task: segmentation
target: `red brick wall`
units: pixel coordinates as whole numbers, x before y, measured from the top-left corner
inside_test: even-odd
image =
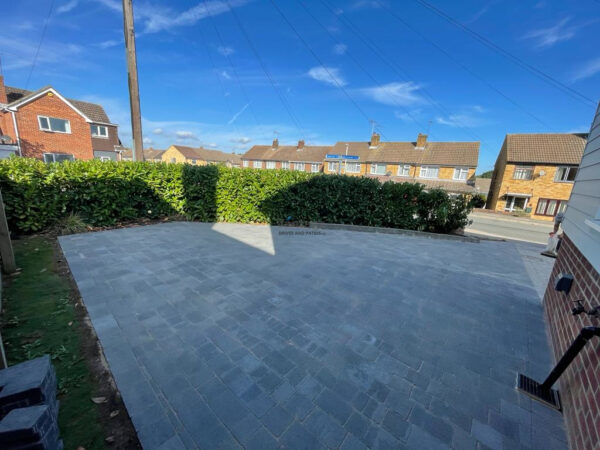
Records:
[[[74,155],[76,159],[93,159],[93,155],[90,124],[81,116],[55,95],[50,96],[45,94],[41,97],[20,107],[16,115],[23,156],[42,159],[45,152],[69,153]],[[43,131],[39,129],[38,115],[70,120],[71,134]]]
[[[600,319],[592,319],[585,314],[574,316],[570,313],[577,300],[582,300],[587,311],[600,303],[600,275],[565,234],[563,239],[544,298],[545,311],[551,336],[555,359],[558,360],[564,353],[582,328],[586,326],[600,326]],[[568,432],[571,450],[600,449],[600,339],[592,338],[572,363],[559,380],[560,391]],[[560,272],[573,274],[574,278],[573,285],[568,295],[554,290],[554,280]]]

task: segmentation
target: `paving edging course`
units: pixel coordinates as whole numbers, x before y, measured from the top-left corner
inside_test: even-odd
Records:
[[[472,236],[465,236],[434,233],[411,230],[391,228],[370,226],[343,224],[335,224],[316,222],[310,222],[308,227],[318,229],[332,229],[360,232],[392,234],[404,235],[418,237],[423,237],[433,239],[438,239],[478,243],[480,242],[480,238]]]

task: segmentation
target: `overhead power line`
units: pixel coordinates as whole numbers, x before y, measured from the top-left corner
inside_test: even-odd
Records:
[[[561,82],[547,73],[537,68],[496,44],[484,36],[465,25],[425,0],[413,0],[430,10],[447,21],[465,32],[482,44],[496,53],[503,56],[522,68],[528,71],[548,84],[556,88],[585,104],[595,106],[596,103],[590,98]],[[380,4],[379,0],[375,0]]]
[[[29,83],[37,61],[42,44],[45,37],[46,32],[48,25],[50,19],[53,11],[55,0],[51,0],[50,7],[43,27],[42,32],[39,43],[36,50],[30,70],[25,84],[25,89],[29,88]]]
[[[304,131],[296,115],[284,95],[277,86],[273,77],[268,69],[246,30],[234,9],[228,0],[226,0],[227,5],[238,27],[242,33],[249,46],[273,89],[279,97],[280,101],[297,128],[300,136],[303,136]]]
[[[258,128],[260,124],[246,90],[241,81],[241,79],[235,66],[229,54],[225,54],[225,56],[231,69],[237,84],[241,91],[245,101],[245,103],[250,105],[249,109],[252,116]],[[226,47],[224,40],[216,24],[212,14],[208,13],[209,19],[221,46]],[[217,70],[209,51],[208,45],[205,41],[206,48],[214,68]],[[203,0],[204,6],[207,12],[209,11],[208,0]],[[219,82],[224,93],[225,92],[222,80],[219,77]]]
[[[306,12],[330,37],[336,44],[342,44],[324,24],[320,21],[318,19],[303,2],[302,0],[297,0]],[[357,66],[380,88],[384,88],[381,84],[364,66],[359,59],[355,58],[351,52],[347,51],[348,55]],[[419,126],[423,129],[423,124],[418,120],[414,116],[405,106],[395,102],[397,106],[403,110],[407,114],[409,118]],[[374,124],[374,121],[370,120],[368,121]]]
[[[368,121],[370,121],[370,117],[366,113],[349,93],[338,79],[329,69],[304,38],[301,33],[299,33],[295,26],[291,23],[281,9],[277,5],[274,0],[270,0],[270,2],[284,20],[315,59],[326,72],[330,78],[334,83],[344,94],[361,115]]]
[[[548,129],[552,128],[544,121],[500,89],[474,71],[454,57],[450,52],[446,50],[428,37],[423,33],[414,27],[386,5],[375,0],[383,8],[387,10],[390,15],[411,31],[420,37],[431,45],[464,70],[472,76],[480,81],[507,101],[520,110]]]
[[[402,78],[407,81],[411,81],[412,77],[400,66],[387,58],[381,49],[370,39],[363,35],[355,24],[348,17],[342,17],[341,19],[355,36],[366,46],[383,62],[393,71]],[[433,97],[426,88],[421,87],[421,91],[425,96],[429,103],[440,111],[449,118],[452,114],[447,108]],[[464,132],[474,138],[480,141],[484,141],[479,135],[463,126],[458,120],[454,120],[453,123]],[[322,4],[334,14],[336,13],[331,6],[324,0],[321,0]],[[425,127],[417,122],[422,129],[428,129],[430,126]],[[413,118],[412,113],[409,117]]]

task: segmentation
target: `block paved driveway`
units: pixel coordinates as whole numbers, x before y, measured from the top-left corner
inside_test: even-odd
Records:
[[[313,235],[317,230],[246,225],[179,222],[62,237],[60,241],[110,366],[143,446],[148,449],[213,448],[354,448],[567,449],[562,416],[514,390],[517,370],[542,380],[552,366],[538,290],[540,282],[548,276],[552,261],[537,256],[540,248],[526,244],[484,241],[476,243],[332,230]]]

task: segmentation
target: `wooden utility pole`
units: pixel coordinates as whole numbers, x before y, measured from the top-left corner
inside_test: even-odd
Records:
[[[130,103],[133,144],[132,155],[134,161],[144,161],[140,103],[139,94],[137,65],[135,39],[134,22],[132,0],[123,0],[124,28],[124,35],[128,72],[128,80]]]

